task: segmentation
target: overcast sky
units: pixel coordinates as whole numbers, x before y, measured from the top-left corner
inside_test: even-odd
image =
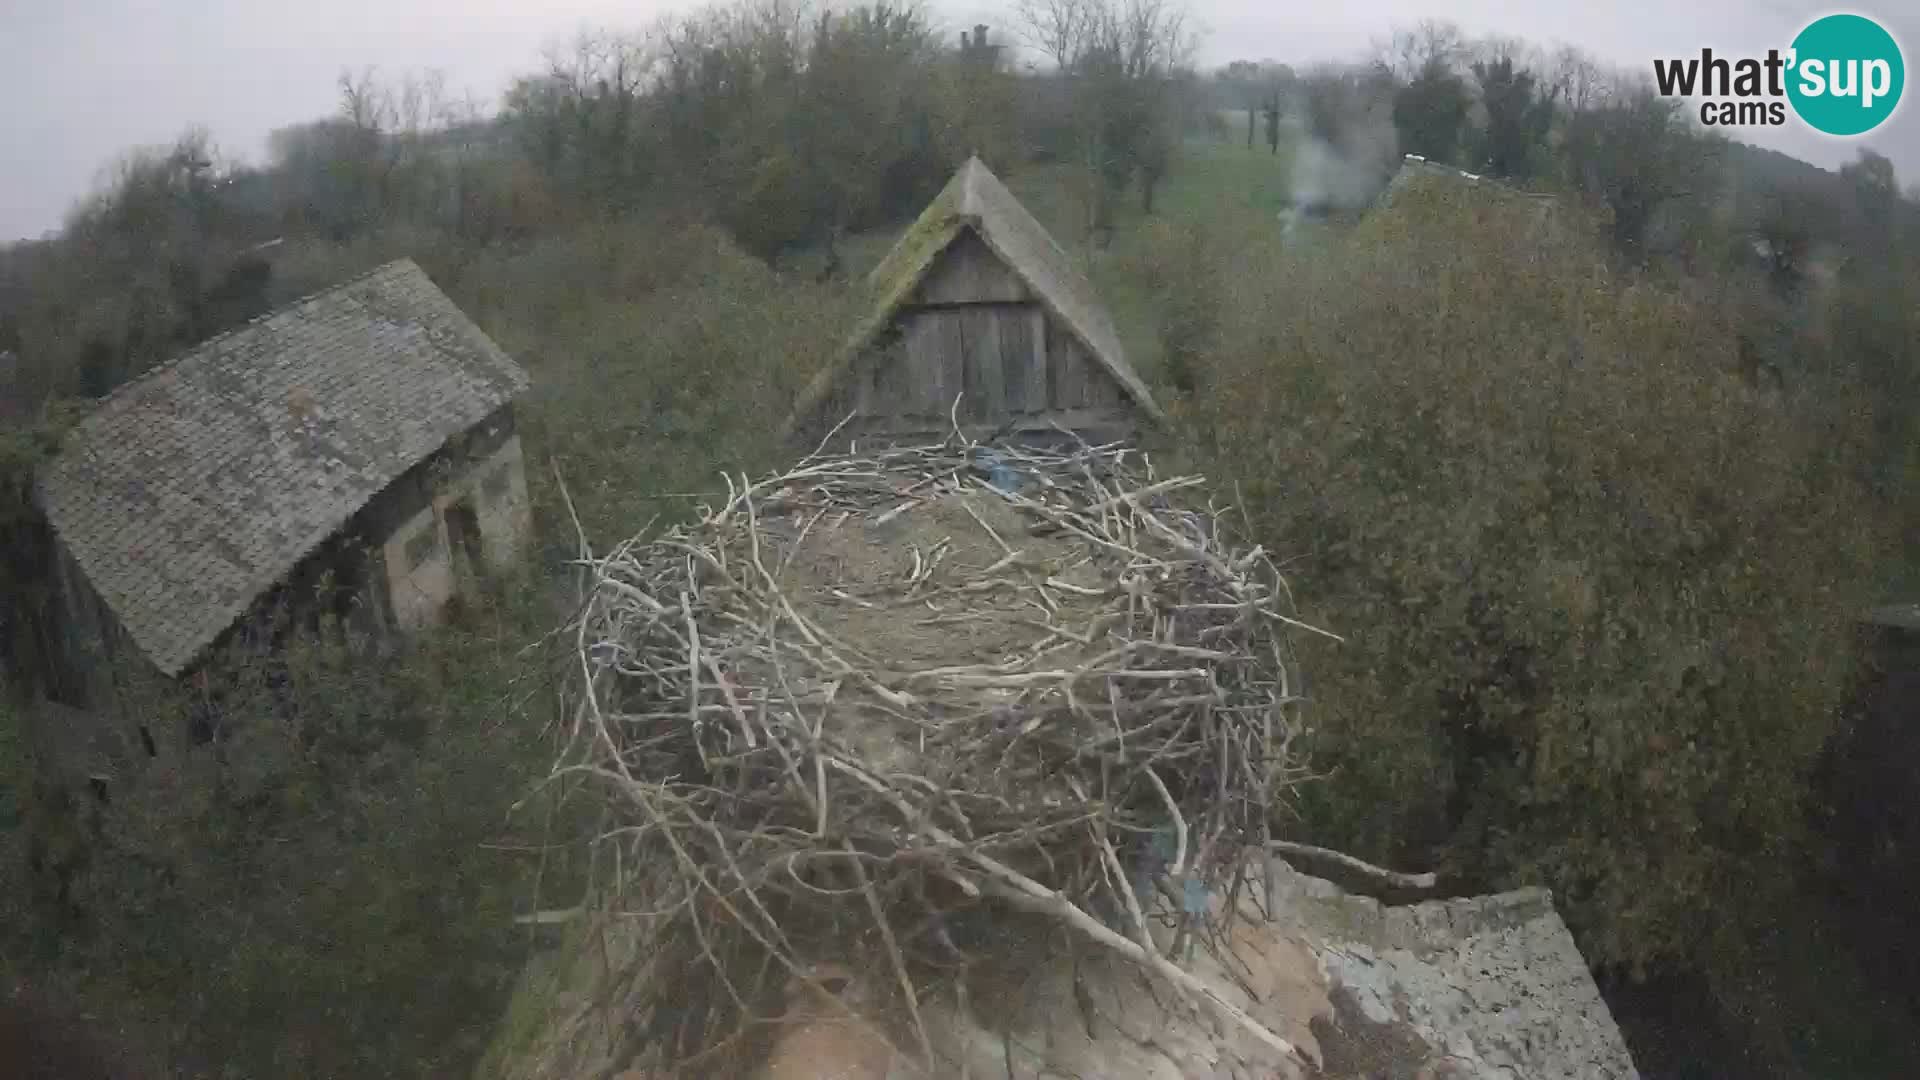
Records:
[[[213,0],[0,0],[0,226],[0,241],[55,229],[68,207],[94,185],[103,167],[131,146],[166,142],[189,125],[203,125],[229,156],[259,161],[269,130],[330,112],[340,71],[373,65],[389,72],[441,68],[452,86],[495,104],[510,78],[537,65],[542,47],[587,25],[641,27],[663,12],[690,6],[661,0]],[[1469,31],[1575,44],[1605,60],[1646,69],[1654,57],[1685,56],[1707,45],[1742,56],[1784,46],[1811,17],[1835,8],[1806,0],[1635,0],[1609,5],[1569,4],[1547,0],[1350,0],[1298,5],[1259,0],[1188,0],[1205,31],[1201,58],[1208,66],[1239,58],[1303,62],[1357,57],[1393,26],[1430,16],[1454,20]],[[1863,141],[1895,160],[1904,185],[1920,179],[1920,89],[1908,89],[1897,117]],[[1751,139],[1830,167],[1851,159],[1858,141],[1825,138],[1795,121],[1787,129],[1749,129]],[[1904,47],[1909,69],[1920,63],[1920,15],[1895,15],[1912,0],[1879,0],[1853,9],[1889,25]],[[981,21],[1008,27],[1008,0],[941,0],[932,7],[943,23],[955,28]]]

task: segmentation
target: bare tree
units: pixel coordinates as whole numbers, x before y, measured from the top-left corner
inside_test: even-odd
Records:
[[[389,130],[395,126],[397,113],[391,90],[380,81],[376,69],[369,66],[356,73],[350,70],[341,72],[338,81],[341,97],[340,116],[355,129],[377,135]]]
[[[1538,69],[1545,66],[1547,59],[1539,48],[1525,39],[1497,34],[1484,37],[1470,43],[1459,55],[1471,65],[1497,65],[1505,63],[1521,69]]]
[[[1107,0],[1016,0],[1015,15],[1023,36],[1031,46],[1053,62],[1056,69],[1063,74],[1070,72],[1086,54]]]
[[[1468,49],[1465,35],[1457,25],[1443,20],[1424,19],[1410,27],[1397,27],[1383,40],[1374,43],[1374,61],[1392,73],[1396,82],[1403,84],[1413,81],[1424,71],[1457,66],[1467,54]]]
[[[1197,43],[1189,25],[1188,12],[1175,0],[1122,0],[1117,6],[1106,7],[1099,22],[1102,36],[1114,36],[1124,61],[1126,76],[1131,79],[1166,78],[1179,68],[1189,66]]]
[[[534,160],[566,184],[616,200],[632,189],[640,156],[636,145],[642,138],[641,113],[645,96],[659,84],[663,68],[672,65],[675,46],[694,35],[682,23],[664,24],[648,35],[598,30],[582,31],[566,44],[550,46],[545,53],[545,72],[518,80],[509,90],[503,115]]]
[[[1572,46],[1562,46],[1542,62],[1544,81],[1557,95],[1558,99],[1569,113],[1581,114],[1597,106],[1606,90],[1607,74],[1600,64],[1587,54]]]
[[[1025,38],[1054,62],[1057,77],[1066,81],[1075,134],[1075,156],[1085,168],[1089,232],[1104,238],[1111,235],[1114,199],[1132,177],[1139,175],[1143,206],[1150,212],[1154,191],[1169,168],[1176,138],[1177,114],[1174,98],[1182,73],[1190,64],[1197,40],[1180,0],[1017,0]]]
[[[452,108],[443,71],[407,72],[395,79],[384,79],[371,66],[358,72],[346,71],[339,76],[340,103],[338,117],[344,130],[334,149],[352,174],[360,213],[369,217],[398,212],[418,212],[432,205],[439,193],[436,172],[439,164],[428,139],[447,127]]]
[[[1707,197],[1719,174],[1718,167],[1724,140],[1696,127],[1676,101],[1659,95],[1644,76],[1621,75],[1609,82],[1592,107],[1569,117],[1563,150],[1569,181],[1606,205],[1611,214],[1612,244],[1618,253],[1636,262],[1646,260],[1649,230],[1658,211],[1671,202]]]

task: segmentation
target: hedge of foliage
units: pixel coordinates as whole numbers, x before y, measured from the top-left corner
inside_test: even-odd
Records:
[[[1439,861],[1471,883],[1551,885],[1594,961],[1630,968],[1731,956],[1741,914],[1780,894],[1804,831],[1805,774],[1835,722],[1852,665],[1847,625],[1866,600],[1884,533],[1863,481],[1860,411],[1836,388],[1759,391],[1737,377],[1733,327],[1652,281],[1617,279],[1585,241],[1589,225],[1445,183],[1409,189],[1349,235],[1318,238],[1291,252],[1258,235],[1240,242],[1219,339],[1190,411],[1220,477],[1236,481],[1256,522],[1295,563],[1309,606],[1349,637],[1309,663],[1318,678],[1318,763],[1336,775],[1309,812],[1322,832],[1385,858]]]

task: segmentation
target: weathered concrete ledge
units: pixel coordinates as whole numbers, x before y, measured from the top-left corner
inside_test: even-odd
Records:
[[[1556,912],[1548,890],[1532,888],[1498,894],[1390,907],[1344,892],[1320,879],[1285,871],[1276,877],[1276,932],[1291,932],[1310,948],[1321,965],[1335,1013],[1332,1023],[1315,1028],[1371,1030],[1376,1041],[1387,1026],[1424,1043],[1434,1064],[1431,1075],[1515,1080],[1638,1078],[1629,1051],[1569,931]],[[1339,1067],[1331,1038],[1320,1035],[1329,1067]]]

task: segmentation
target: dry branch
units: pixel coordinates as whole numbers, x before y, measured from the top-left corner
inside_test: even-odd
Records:
[[[1386,869],[1336,850],[1283,840],[1271,840],[1268,845],[1273,852],[1291,860],[1317,861],[1338,866],[1382,887],[1412,890],[1427,890],[1437,887],[1437,875],[1431,872],[1412,874]]]

